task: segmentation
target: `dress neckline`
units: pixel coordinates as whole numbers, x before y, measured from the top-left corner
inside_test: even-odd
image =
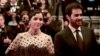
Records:
[[[29,35],[30,34],[32,36],[40,35],[42,32],[40,31],[37,33],[33,33],[35,34],[31,33],[33,32],[27,31]]]

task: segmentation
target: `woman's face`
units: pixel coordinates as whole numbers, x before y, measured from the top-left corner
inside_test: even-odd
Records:
[[[43,17],[42,13],[37,13],[36,15],[31,18],[30,23],[30,27],[33,29],[40,29],[43,24]]]

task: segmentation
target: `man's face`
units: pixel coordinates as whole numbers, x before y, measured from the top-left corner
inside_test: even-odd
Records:
[[[17,0],[9,0],[13,3],[17,2]]]
[[[70,17],[69,18],[69,23],[74,27],[78,27],[82,25],[82,16],[83,18],[82,14],[82,10],[80,9],[72,9],[72,13]]]
[[[3,16],[0,16],[0,26],[3,26],[4,24],[4,20]]]

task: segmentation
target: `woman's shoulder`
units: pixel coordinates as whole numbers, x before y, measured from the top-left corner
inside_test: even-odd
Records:
[[[18,33],[17,36],[25,36],[29,34],[26,32],[21,32],[23,33]]]
[[[27,32],[20,32],[22,33],[18,33],[18,35],[25,35],[29,33]]]
[[[41,36],[42,35],[45,39],[51,39],[51,36],[47,34],[42,32]]]
[[[42,35],[45,37],[51,37],[51,36],[47,34],[42,32]]]

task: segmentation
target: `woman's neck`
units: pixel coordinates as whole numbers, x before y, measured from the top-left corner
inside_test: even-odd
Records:
[[[39,29],[29,29],[29,31],[28,32],[32,35],[37,35],[42,31]]]

